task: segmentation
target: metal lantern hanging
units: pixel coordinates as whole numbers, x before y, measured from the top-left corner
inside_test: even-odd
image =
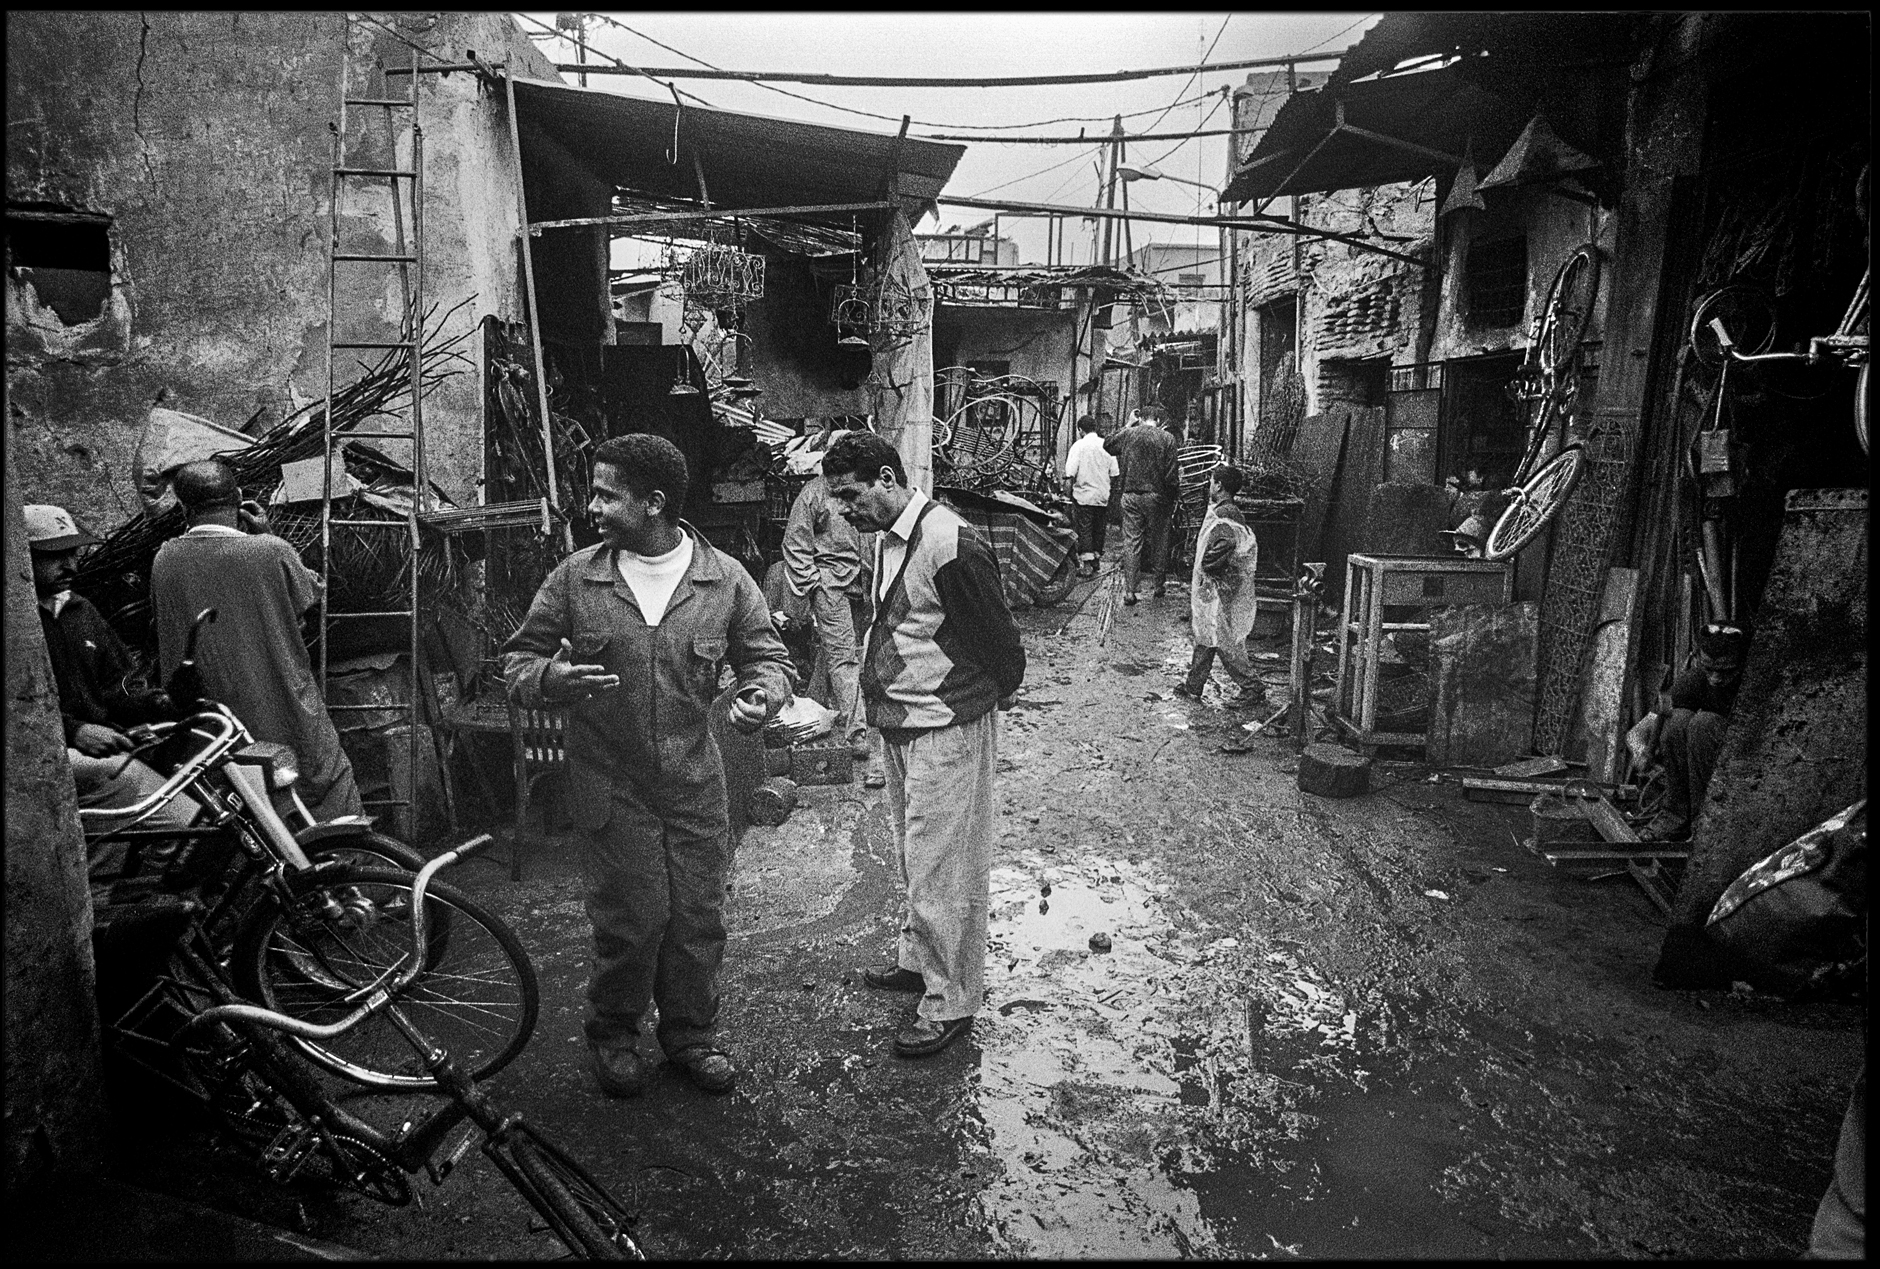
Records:
[[[853,282],[835,285],[829,321],[839,330],[839,345],[849,347],[868,347],[866,333],[873,329],[875,322],[874,297],[868,287]]]

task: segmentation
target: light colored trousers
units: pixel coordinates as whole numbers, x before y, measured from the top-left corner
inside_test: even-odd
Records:
[[[905,896],[897,965],[923,975],[927,989],[916,1010],[920,1017],[938,1022],[976,1015],[983,999],[993,820],[993,784],[997,761],[997,710],[966,723],[909,733],[911,740],[885,743],[885,768],[897,857]]]
[[[806,597],[820,638],[833,700],[830,705],[838,714],[838,734],[845,739],[854,731],[866,727],[859,701],[860,655],[857,640],[858,615],[850,596],[826,586],[818,586]]]

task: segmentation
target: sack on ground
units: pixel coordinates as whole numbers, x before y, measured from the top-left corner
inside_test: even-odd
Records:
[[[1812,994],[1831,990],[1860,971],[1866,952],[1865,802],[1863,798],[1751,867],[1723,892],[1705,924],[1709,939],[1732,954],[1754,987],[1783,995]]]

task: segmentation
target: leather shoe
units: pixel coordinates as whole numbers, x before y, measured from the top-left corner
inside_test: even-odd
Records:
[[[1185,680],[1175,684],[1172,689],[1175,695],[1192,700],[1200,700],[1202,696],[1202,691],[1189,687]]]
[[[592,1045],[593,1072],[600,1089],[606,1096],[614,1098],[628,1098],[637,1096],[644,1091],[650,1080],[652,1069],[649,1063],[630,1047],[604,1047]]]
[[[895,966],[884,968],[870,968],[863,971],[862,978],[868,986],[883,990],[922,993],[926,990],[924,976],[915,971]]]
[[[669,1060],[683,1070],[695,1086],[708,1093],[721,1094],[730,1092],[736,1084],[737,1071],[728,1055],[707,1045],[694,1045],[670,1055]]]
[[[1132,591],[1124,595],[1124,601],[1125,605],[1130,606],[1136,605],[1139,601],[1138,595]]]
[[[896,1055],[905,1058],[917,1058],[937,1054],[970,1029],[974,1020],[971,1016],[941,1021],[917,1018],[912,1026],[896,1035],[893,1044]]]

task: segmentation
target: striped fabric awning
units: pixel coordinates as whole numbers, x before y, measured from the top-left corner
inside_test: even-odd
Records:
[[[954,511],[985,534],[992,545],[998,563],[1007,602],[1013,607],[1030,606],[1038,593],[1057,572],[1074,548],[1073,540],[1060,540],[1027,516],[953,506]]]

